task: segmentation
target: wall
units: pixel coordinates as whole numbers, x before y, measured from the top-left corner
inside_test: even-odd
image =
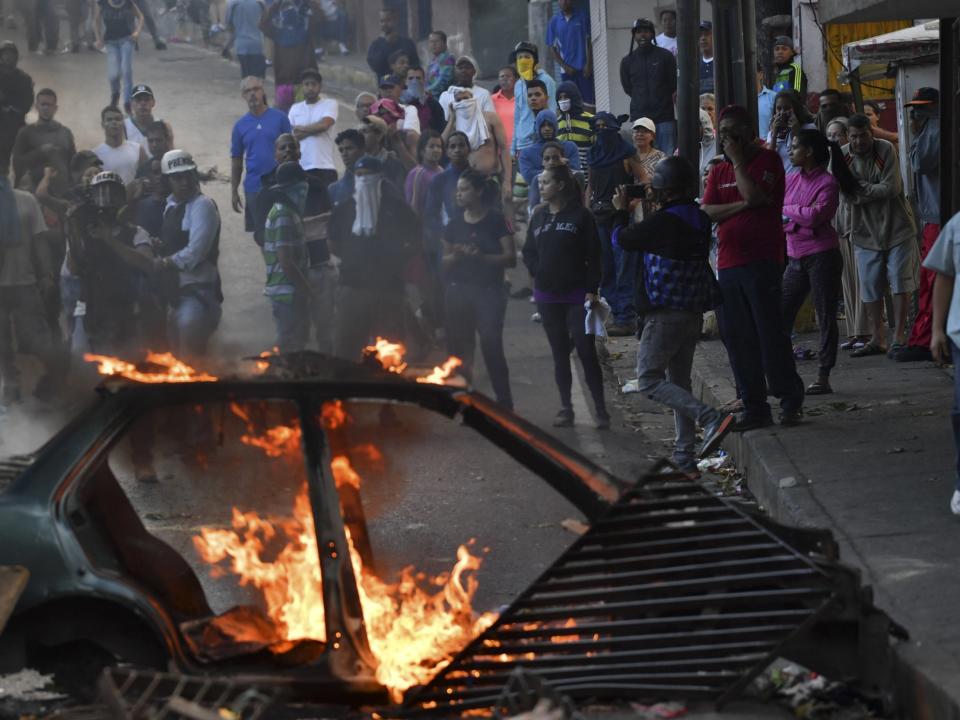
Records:
[[[660,32],[658,21],[660,9],[675,9],[675,3],[661,0],[590,0],[596,78],[597,110],[607,110],[616,115],[629,113],[629,99],[622,90],[619,79],[619,63],[630,49],[631,29],[635,20],[642,17],[652,19]],[[702,19],[712,19],[712,9],[708,0],[700,0]]]

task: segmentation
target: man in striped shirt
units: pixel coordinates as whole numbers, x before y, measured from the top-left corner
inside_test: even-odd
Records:
[[[309,309],[310,285],[308,278],[308,257],[305,234],[302,218],[308,190],[307,176],[297,161],[288,161],[278,166],[276,174],[276,185],[269,189],[273,200],[264,228],[263,256],[266,266],[266,282],[264,293],[270,300],[277,334],[276,345],[282,354],[304,350],[309,337],[310,321]]]
[[[569,81],[559,83],[557,90],[558,119],[557,136],[558,141],[571,141],[577,146],[580,158],[580,165],[582,169],[588,169],[587,154],[594,141],[593,115],[584,111],[583,99],[576,83]]]

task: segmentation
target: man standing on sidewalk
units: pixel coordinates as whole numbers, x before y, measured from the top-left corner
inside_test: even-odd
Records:
[[[932,303],[932,325],[930,350],[935,361],[939,363],[957,362],[960,357],[960,284],[956,283],[956,277],[960,270],[957,260],[960,249],[960,212],[945,225],[923,262],[924,268],[935,273]],[[950,509],[954,515],[960,515],[960,373],[954,369],[954,402],[951,414],[956,456],[955,488],[950,503]]]
[[[905,103],[910,109],[912,139],[909,156],[914,178],[914,184],[921,231],[920,259],[922,264],[940,232],[940,169],[939,162],[940,146],[939,91],[933,88],[925,87],[917,90],[912,101]],[[932,357],[930,352],[933,287],[935,272],[921,266],[918,300],[918,310],[907,346],[894,355],[896,362],[930,361]]]
[[[677,87],[677,69],[676,60],[670,51],[656,46],[653,41],[655,33],[654,25],[650,20],[641,18],[634,22],[630,53],[620,62],[620,79],[623,90],[630,98],[630,121],[643,117],[649,117],[656,123],[657,149],[671,155],[675,148],[676,136],[676,121],[674,111],[674,97]]]
[[[547,29],[546,42],[550,49],[557,64],[561,69],[560,80],[574,83],[579,90],[585,104],[592,106],[595,104],[592,65],[592,45],[590,35],[590,22],[589,13],[579,9],[575,9],[573,0],[560,0],[558,12],[550,19]]]
[[[802,420],[804,387],[796,369],[788,330],[784,327],[781,311],[781,278],[783,269],[785,244],[782,222],[785,177],[780,155],[757,144],[749,112],[741,106],[730,105],[719,114],[719,136],[725,161],[715,165],[709,174],[703,199],[703,209],[719,226],[718,275],[723,301],[721,307],[721,331],[744,407],[736,429],[747,430],[771,425],[773,421],[767,398],[768,392],[781,400],[781,425],[794,425]]]
[[[905,200],[896,149],[887,141],[873,137],[869,120],[866,115],[856,114],[849,118],[849,144],[844,147],[844,155],[851,170],[860,183],[860,188],[850,202],[850,231],[860,284],[860,293],[870,319],[873,337],[867,344],[850,354],[852,358],[888,353],[883,317],[884,296],[888,290],[894,295],[895,335],[888,356],[893,357],[907,342],[906,325],[911,293],[917,289],[917,234],[912,214]]]

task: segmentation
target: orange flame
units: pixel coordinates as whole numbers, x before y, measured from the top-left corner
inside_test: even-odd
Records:
[[[219,378],[201,371],[198,371],[179,360],[170,353],[159,353],[148,352],[146,358],[147,363],[161,367],[165,371],[140,371],[135,364],[112,357],[87,353],[83,356],[86,361],[98,363],[98,372],[103,375],[124,377],[128,379],[143,383],[174,383],[197,382],[215,382]]]
[[[463,365],[463,361],[454,356],[450,356],[441,366],[435,366],[432,372],[425,376],[416,378],[418,383],[435,384],[443,384],[457,368]]]
[[[428,578],[409,567],[403,569],[395,583],[385,582],[367,569],[347,529],[350,558],[357,582],[369,645],[377,661],[376,676],[398,702],[407,688],[426,682],[450,662],[458,651],[495,621],[497,615],[490,612],[474,618],[472,602],[478,586],[476,572],[483,562],[463,545],[458,548],[457,561],[450,573]],[[267,614],[277,629],[276,636],[285,642],[305,639],[326,640],[326,633],[318,546],[306,484],[295,498],[292,518],[262,518],[256,513],[233,509],[232,529],[202,528],[192,541],[202,560],[215,565],[211,572],[223,572],[220,562],[229,561],[229,570],[240,578],[240,586],[253,585],[263,593]],[[249,432],[240,439],[247,445],[259,448],[270,457],[299,455],[300,427],[275,426],[258,436],[253,434],[248,415],[237,405],[232,411],[247,423]],[[360,488],[361,478],[345,455],[335,455],[330,462],[336,486]],[[321,417],[325,427],[334,427],[349,420],[340,403],[325,403]],[[376,462],[382,459],[379,450],[370,444],[350,450]],[[426,590],[423,585],[434,585],[435,591]]]
[[[386,370],[399,374],[404,372],[409,366],[403,359],[407,349],[404,344],[390,341],[378,336],[375,344],[364,349],[364,356],[374,356]],[[462,360],[454,356],[450,356],[441,366],[435,366],[429,374],[416,378],[417,383],[432,384],[443,384],[457,368],[463,365]]]
[[[258,360],[254,360],[254,364],[255,368],[259,374],[263,374],[269,369],[270,365],[269,358],[279,355],[279,346],[274,346],[271,350],[263,351],[257,355]]]
[[[393,342],[381,337],[377,337],[374,345],[366,347],[364,351],[365,354],[375,356],[376,358],[386,370],[396,373],[401,373],[407,368],[407,364],[403,359],[406,352],[406,348],[404,344],[397,342]]]

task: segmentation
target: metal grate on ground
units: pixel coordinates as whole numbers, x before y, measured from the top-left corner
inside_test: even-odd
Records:
[[[408,714],[446,714],[495,708],[500,691],[516,667],[530,669],[556,690],[574,697],[662,698],[714,698],[720,705],[738,694],[775,659],[785,644],[815,622],[837,598],[831,578],[814,560],[790,546],[763,523],[735,503],[714,496],[679,473],[653,474],[642,484],[627,492],[608,514],[579,539],[480,636],[428,684],[409,693],[403,707]]]

